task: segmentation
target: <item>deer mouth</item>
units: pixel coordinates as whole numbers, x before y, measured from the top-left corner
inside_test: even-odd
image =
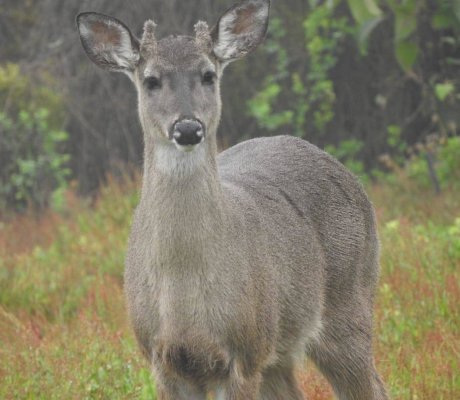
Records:
[[[176,142],[173,140],[174,143],[177,149],[181,151],[186,153],[188,152],[192,152],[198,145],[199,144],[191,145],[181,145]]]

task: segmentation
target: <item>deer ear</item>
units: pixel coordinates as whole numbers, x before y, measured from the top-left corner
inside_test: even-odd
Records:
[[[264,38],[267,30],[268,24],[270,4],[270,0],[242,0],[227,11],[221,17],[214,28],[211,34],[213,41],[213,51],[218,60],[225,64],[242,57],[254,49]]]
[[[124,72],[131,76],[140,58],[139,51],[139,42],[131,33],[129,29],[120,21],[116,19],[102,14],[91,12],[86,12],[78,15],[76,20],[79,31],[82,44],[85,51],[89,58],[99,67],[106,70]]]

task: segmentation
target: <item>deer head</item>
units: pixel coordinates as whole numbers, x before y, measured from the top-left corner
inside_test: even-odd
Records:
[[[158,40],[155,35],[155,23],[150,20],[145,22],[143,35],[141,39],[136,38],[125,24],[114,18],[94,12],[78,14],[77,23],[82,43],[87,55],[96,65],[105,70],[122,72],[129,76],[137,89],[139,114],[145,135],[153,139],[156,145],[164,145],[179,151],[192,151],[215,136],[221,113],[220,82],[224,68],[229,63],[244,56],[255,48],[264,38],[267,28],[270,4],[269,0],[242,0],[223,14],[212,30],[202,20],[195,25],[195,36],[171,36]]]

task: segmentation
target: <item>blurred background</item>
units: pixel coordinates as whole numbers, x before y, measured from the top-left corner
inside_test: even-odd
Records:
[[[377,367],[386,382],[392,399],[417,400],[460,400],[460,111],[460,1],[452,0],[274,0],[267,40],[252,54],[226,68],[223,84],[223,115],[218,137],[221,149],[252,137],[287,133],[307,139],[338,158],[360,178],[376,208],[381,246],[381,279],[375,302],[375,350]],[[125,399],[155,400],[155,384],[141,356],[127,320],[123,294],[123,265],[132,211],[137,204],[143,145],[134,88],[125,75],[98,70],[84,54],[74,22],[80,11],[98,11],[124,21],[138,37],[147,18],[157,21],[159,36],[180,33],[191,34],[195,21],[202,18],[212,25],[234,0],[39,0],[0,0],[0,399]],[[310,400],[331,400],[333,391],[312,366],[298,373],[303,389]]]
[[[449,142],[450,138],[458,135],[460,90],[460,4],[449,0],[286,0],[274,2],[267,41],[255,53],[227,68],[223,84],[223,116],[219,132],[221,149],[252,137],[284,133],[303,137],[335,155],[358,175],[375,178],[380,171],[400,166],[412,156],[421,156],[424,160],[414,167],[419,179],[439,190],[443,174],[450,173],[453,166],[436,166],[440,144],[452,147],[459,141]],[[137,117],[135,91],[128,79],[120,74],[108,74],[97,69],[86,57],[80,44],[74,20],[79,11],[93,10],[114,16],[124,21],[139,37],[145,18],[154,18],[161,35],[176,33],[190,34],[195,20],[204,19],[212,25],[229,5],[227,0],[166,1],[162,0],[135,0],[128,7],[123,0],[64,1],[60,0],[2,0],[0,7],[0,208],[18,210],[31,206],[39,209],[62,206],[64,189],[71,183],[82,195],[94,195],[110,173],[114,176],[142,167],[142,136]]]

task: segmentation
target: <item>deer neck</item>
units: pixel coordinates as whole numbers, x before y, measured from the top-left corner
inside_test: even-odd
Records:
[[[152,234],[153,245],[156,249],[158,257],[162,257],[161,262],[169,263],[172,258],[183,269],[185,263],[203,263],[204,252],[209,243],[215,242],[219,235],[223,230],[223,225],[225,210],[221,187],[218,175],[216,160],[217,151],[214,137],[208,139],[191,153],[183,153],[168,144],[155,146],[151,143],[146,142],[143,182],[140,205],[143,214],[141,218],[145,218]]]
[[[218,176],[216,159],[217,155],[217,148],[215,135],[212,135],[194,150],[190,152],[185,152],[179,151],[171,142],[158,143],[154,143],[152,139],[147,137],[145,141],[144,162],[143,191],[149,192],[149,195],[158,194],[163,190],[182,188],[182,193],[186,187],[192,189],[194,184],[207,185],[212,192],[220,192],[220,184]]]

